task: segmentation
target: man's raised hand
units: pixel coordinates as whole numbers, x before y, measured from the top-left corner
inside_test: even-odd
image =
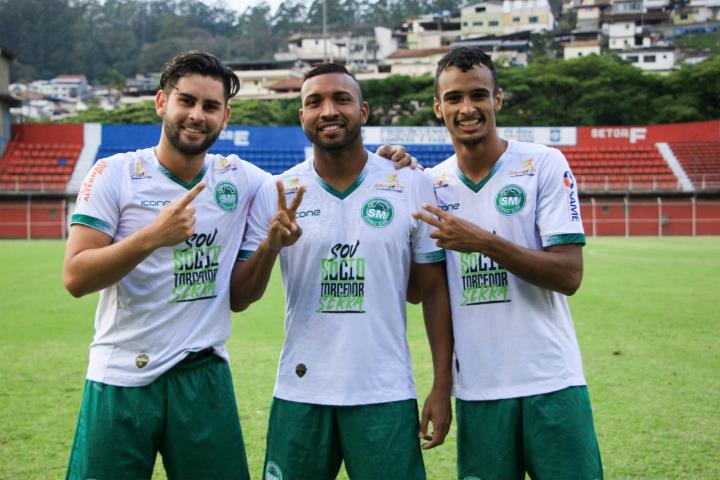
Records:
[[[437,241],[436,243],[438,247],[461,252],[478,252],[482,251],[482,242],[492,235],[490,232],[466,220],[448,213],[435,206],[427,204],[421,205],[425,210],[434,215],[429,215],[424,212],[414,212],[413,217],[430,225],[437,229],[430,232],[429,236]]]
[[[205,183],[199,183],[180,199],[165,206],[162,209],[151,225],[153,229],[153,236],[158,247],[167,246],[171,246],[183,241],[190,237],[195,232],[195,214],[196,210],[191,204],[192,202],[205,187]]]
[[[271,222],[268,232],[268,242],[271,250],[275,252],[279,251],[283,247],[292,245],[301,237],[302,231],[296,221],[296,212],[302,200],[305,191],[305,187],[301,185],[298,189],[289,207],[286,205],[286,196],[283,181],[279,179],[276,183],[278,197],[278,209]]]

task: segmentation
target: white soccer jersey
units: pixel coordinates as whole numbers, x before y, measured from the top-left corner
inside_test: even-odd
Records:
[[[151,148],[117,155],[98,161],[88,173],[79,194],[72,223],[86,225],[110,235],[114,244],[152,222],[166,203],[179,200],[196,184],[202,181],[207,186],[192,203],[196,210],[195,233],[185,242],[157,249],[121,280],[101,291],[95,321],[95,333],[91,348],[87,379],[119,386],[140,386],[148,384],[181,360],[189,352],[212,347],[217,354],[227,359],[225,344],[230,332],[229,281],[245,227],[250,200],[269,174],[235,156],[207,155],[204,168],[189,185],[161,166]]]
[[[310,159],[279,176],[284,181],[288,205],[300,184],[307,188],[297,214],[297,221],[304,232],[296,244],[281,250],[280,257],[286,299],[285,340],[280,359],[274,396],[285,400],[326,405],[361,405],[417,398],[406,336],[406,293],[410,262],[427,263],[444,260],[444,253],[428,235],[429,227],[410,216],[423,203],[436,204],[431,181],[421,173],[410,169],[395,170],[393,164],[368,152],[368,161],[358,179],[344,192],[336,191],[318,176]],[[276,184],[274,178],[262,186],[251,209],[248,232],[242,251],[253,251],[266,236],[268,226],[277,209]]]
[[[447,265],[455,341],[454,395],[462,400],[486,400],[519,397],[550,392],[570,386],[585,384],[580,353],[565,295],[528,284],[482,254],[447,251]],[[433,180],[440,208],[475,224],[523,247],[536,250],[559,244],[584,244],[585,240],[574,178],[562,153],[555,149],[535,144],[511,141],[486,178],[477,185],[463,175],[454,156],[426,172]]]

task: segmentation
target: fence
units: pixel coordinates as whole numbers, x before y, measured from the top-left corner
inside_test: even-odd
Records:
[[[642,198],[611,198],[607,199],[592,197],[581,200],[581,210],[586,236],[637,236],[641,235],[660,236],[677,236],[720,235],[720,199],[676,198],[650,197]]]
[[[67,221],[67,203],[65,199],[42,199],[31,197],[16,199],[0,199],[0,238],[23,238],[27,239],[44,238],[65,238],[67,231],[66,227]]]
[[[640,198],[610,198],[586,197],[581,199],[581,210],[586,236],[685,236],[720,235],[720,199],[648,197]],[[67,220],[73,206],[65,198],[56,198],[52,199],[28,196],[23,198],[1,199],[0,204],[0,238],[65,238],[67,234]]]

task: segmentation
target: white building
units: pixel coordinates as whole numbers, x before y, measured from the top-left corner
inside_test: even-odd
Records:
[[[410,49],[430,49],[443,48],[448,46],[453,42],[461,38],[461,16],[448,11],[444,11],[433,14],[428,14],[415,18],[410,21],[409,30],[407,36],[407,44]]]
[[[620,57],[629,62],[634,66],[643,70],[660,73],[666,73],[672,71],[675,67],[678,55],[674,46],[657,46],[655,47],[640,48],[616,52]]]
[[[325,59],[343,63],[354,71],[371,71],[398,47],[398,42],[391,29],[384,27],[375,27],[364,35],[351,32],[341,32],[329,33],[324,40],[322,33],[301,33],[295,34],[288,38],[288,51],[295,59],[309,64],[321,62]]]
[[[564,43],[563,59],[568,60],[588,56],[592,54],[601,55],[601,50],[600,45],[597,39],[591,40],[577,40]]]
[[[545,0],[487,0],[461,8],[461,31],[462,39],[492,35],[506,35],[524,31],[538,32],[555,28],[555,20],[549,2]]]

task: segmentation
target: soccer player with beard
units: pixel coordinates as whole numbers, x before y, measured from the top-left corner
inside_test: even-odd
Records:
[[[446,250],[455,343],[454,382],[458,435],[458,479],[524,479],[526,471],[533,479],[600,479],[603,474],[580,353],[566,298],[580,287],[583,270],[582,246],[585,242],[574,178],[561,151],[538,144],[504,140],[498,136],[494,117],[502,105],[502,94],[491,58],[477,48],[455,48],[437,63],[434,107],[437,118],[444,120],[456,154],[427,172],[433,180],[440,208],[430,205],[423,207],[432,215],[417,213],[415,217],[437,228],[430,235]]]
[[[236,261],[251,199],[269,174],[233,155],[226,157],[206,153],[230,118],[229,100],[240,89],[237,76],[212,55],[197,50],[180,54],[164,66],[155,103],[157,114],[162,117],[162,133],[157,146],[99,160],[89,172],[79,194],[66,249],[63,272],[65,287],[76,297],[100,290],[84,395],[67,474],[68,478],[150,479],[156,457],[160,451],[169,478],[204,478],[247,479],[249,475],[226,349],[231,326],[229,305],[230,277]],[[396,152],[395,159],[404,156],[404,150]]]
[[[242,251],[255,252],[235,270],[240,282],[231,295],[232,308],[244,309],[264,293],[276,256],[280,257],[286,300],[285,336],[270,415],[264,479],[334,479],[343,461],[352,480],[400,479],[407,480],[426,478],[419,437],[429,440],[422,448],[431,448],[442,443],[449,429],[452,341],[443,251],[435,246],[424,223],[414,220],[410,214],[423,203],[435,202],[431,181],[419,172],[408,169],[397,171],[364,148],[360,132],[369,112],[358,83],[341,64],[319,64],[307,71],[301,91],[301,124],[313,146],[314,157],[262,185],[252,207]],[[433,359],[434,384],[425,402],[420,423],[406,333],[405,297],[411,262],[419,274],[424,316]]]

